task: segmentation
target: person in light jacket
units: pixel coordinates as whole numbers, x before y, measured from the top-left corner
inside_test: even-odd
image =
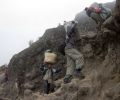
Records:
[[[42,64],[40,67],[40,69],[43,73],[43,78],[44,88],[44,92],[45,94],[49,94],[50,84],[52,83],[53,79],[53,74],[55,73],[59,73],[62,69],[62,67],[58,69],[54,69],[52,68],[52,64],[50,63],[46,63],[48,64]]]

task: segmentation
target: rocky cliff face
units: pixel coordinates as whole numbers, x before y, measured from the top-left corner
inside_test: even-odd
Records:
[[[18,54],[14,55],[10,62],[9,67],[9,80],[6,84],[8,88],[3,90],[5,96],[12,99],[12,100],[16,100],[17,97],[23,97],[24,95],[25,90],[28,89],[35,91],[39,91],[41,94],[43,90],[42,74],[39,69],[40,63],[43,63],[44,59],[44,54],[45,50],[50,49],[57,51],[57,47],[60,42],[59,42],[60,40],[61,42],[65,35],[65,31],[63,27],[64,26],[59,26],[59,27],[51,29],[46,30],[45,34],[36,42],[34,43],[28,48],[24,50]],[[60,60],[64,59],[64,57],[58,53],[57,64],[52,67],[56,67],[60,66],[59,61]],[[65,72],[64,70],[61,74],[63,74],[63,75],[59,75],[59,74],[54,78],[56,78],[55,80],[64,76],[64,71]]]
[[[108,35],[112,36],[116,36],[116,34],[119,34],[120,30],[120,17],[119,19],[120,13],[119,14],[120,10],[119,4],[120,6],[119,1],[116,1],[115,7],[112,12],[112,16],[105,22],[104,23],[104,28],[105,26],[104,33],[106,36],[110,36]]]
[[[104,23],[105,28],[104,33],[104,37],[100,33],[96,33],[95,29],[94,27],[90,28],[88,27],[93,25],[93,23],[81,18],[80,16],[80,20],[78,16],[75,19],[79,21],[79,26],[81,30],[81,33],[85,34],[85,37],[76,43],[76,49],[81,52],[84,56],[85,62],[85,66],[83,70],[84,75],[86,76],[85,79],[81,80],[77,79],[78,78],[73,78],[71,83],[67,84],[63,84],[62,78],[63,78],[65,74],[66,68],[64,68],[62,72],[60,74],[56,74],[54,79],[55,81],[51,88],[51,92],[49,95],[43,96],[43,84],[41,79],[42,75],[42,74],[39,70],[39,65],[43,62],[44,52],[47,49],[53,49],[51,50],[57,51],[57,46],[61,43],[59,42],[64,41],[65,35],[65,31],[62,25],[56,28],[46,30],[45,34],[38,41],[34,43],[28,48],[24,50],[18,54],[14,55],[9,64],[9,81],[5,84],[1,84],[0,87],[3,87],[0,91],[0,99],[5,100],[7,100],[4,98],[8,98],[12,100],[67,100],[120,100],[120,52],[119,54],[120,48],[120,34],[119,36],[120,28],[120,20],[119,22],[120,14],[120,1],[116,0],[115,8],[114,8],[112,12],[112,16]],[[59,61],[65,59],[65,57],[58,53],[57,64],[54,65],[55,68],[59,67],[60,65]],[[85,24],[87,28],[83,28],[83,24]]]

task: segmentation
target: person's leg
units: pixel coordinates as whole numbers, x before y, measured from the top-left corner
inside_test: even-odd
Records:
[[[98,28],[101,32],[101,25],[102,25],[104,21],[100,15],[96,13],[92,12],[90,16],[90,17],[98,22]]]
[[[72,76],[74,72],[75,66],[75,61],[72,59],[67,55],[67,70],[66,75],[71,75]]]
[[[4,84],[6,82],[5,77],[4,75]]]
[[[99,22],[101,20],[103,20],[104,21],[100,15],[96,13],[92,12],[90,16],[90,17]]]
[[[48,81],[47,80],[43,80],[44,84],[44,93],[47,94],[49,93],[48,88]]]
[[[101,16],[103,20],[106,20],[107,18],[107,13],[100,13],[100,18]]]
[[[4,83],[8,82],[7,81],[7,79],[5,75],[4,77]]]
[[[67,59],[67,68],[66,75],[64,79],[64,83],[69,83],[71,80],[72,76],[74,72],[75,66],[75,61],[68,56],[67,54],[67,50],[65,50],[66,55]]]
[[[69,58],[71,58],[74,62],[75,60],[76,68],[77,69],[82,69],[84,66],[84,59],[82,54],[75,49],[74,48],[68,51],[68,53]]]
[[[6,83],[8,81],[8,77],[6,77]]]
[[[50,83],[48,83],[48,87],[47,92],[48,90],[47,94],[49,94],[50,88]]]
[[[72,53],[68,53],[69,57],[73,60],[74,60],[76,65],[75,70],[75,74],[74,75],[84,78],[84,75],[80,72],[84,66],[84,59],[82,54],[75,49],[72,49],[68,51]]]
[[[103,26],[104,21],[102,20],[100,20],[98,24],[99,27],[101,32],[103,32],[104,27]]]

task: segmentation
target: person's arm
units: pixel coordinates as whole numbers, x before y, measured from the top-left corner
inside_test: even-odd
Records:
[[[68,34],[69,39],[72,35],[73,34],[75,34],[75,24],[74,24],[71,29],[69,33]]]
[[[43,71],[44,71],[44,65],[42,63],[40,66],[40,70]]]
[[[65,65],[65,62],[61,61],[60,63],[62,64],[61,67],[62,68],[56,69],[52,69],[54,73],[58,73],[61,72],[61,71]]]
[[[57,69],[52,69],[54,73],[58,73],[63,69],[61,68]]]
[[[67,36],[68,36],[65,41],[66,45],[68,43],[70,38],[72,38],[70,37],[75,35],[75,27],[73,27],[70,32],[69,32]]]

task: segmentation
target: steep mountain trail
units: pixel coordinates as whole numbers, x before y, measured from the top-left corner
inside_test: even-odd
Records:
[[[84,11],[77,14],[75,18],[76,21],[78,21],[78,26],[80,31],[80,35],[82,36],[81,40],[77,41],[75,47],[78,51],[82,53],[84,57],[85,65],[82,71],[82,72],[85,76],[85,79],[79,79],[75,77],[74,76],[71,82],[67,84],[63,84],[63,79],[65,75],[66,71],[66,67],[63,68],[62,72],[59,73],[54,75],[54,86],[52,83],[50,90],[50,94],[44,96],[43,89],[42,73],[39,68],[41,62],[42,63],[43,63],[45,50],[50,49],[54,50],[54,51],[58,52],[58,53],[57,62],[53,67],[54,68],[58,68],[62,65],[60,63],[61,59],[66,61],[66,57],[60,54],[58,51],[58,46],[61,41],[64,41],[65,37],[65,30],[63,26],[61,25],[55,28],[49,29],[46,30],[44,34],[39,40],[35,42],[28,48],[14,55],[10,61],[8,69],[9,73],[9,78],[7,83],[3,83],[4,72],[3,69],[0,69],[0,100],[120,100],[120,33],[120,27],[119,29],[120,23],[119,19],[120,17],[120,0],[116,0],[116,2],[106,3],[107,6],[112,9],[112,16],[107,19],[104,23],[104,32],[102,33],[96,30],[95,26],[96,26],[90,18],[86,16]],[[92,5],[97,6],[97,2]]]

